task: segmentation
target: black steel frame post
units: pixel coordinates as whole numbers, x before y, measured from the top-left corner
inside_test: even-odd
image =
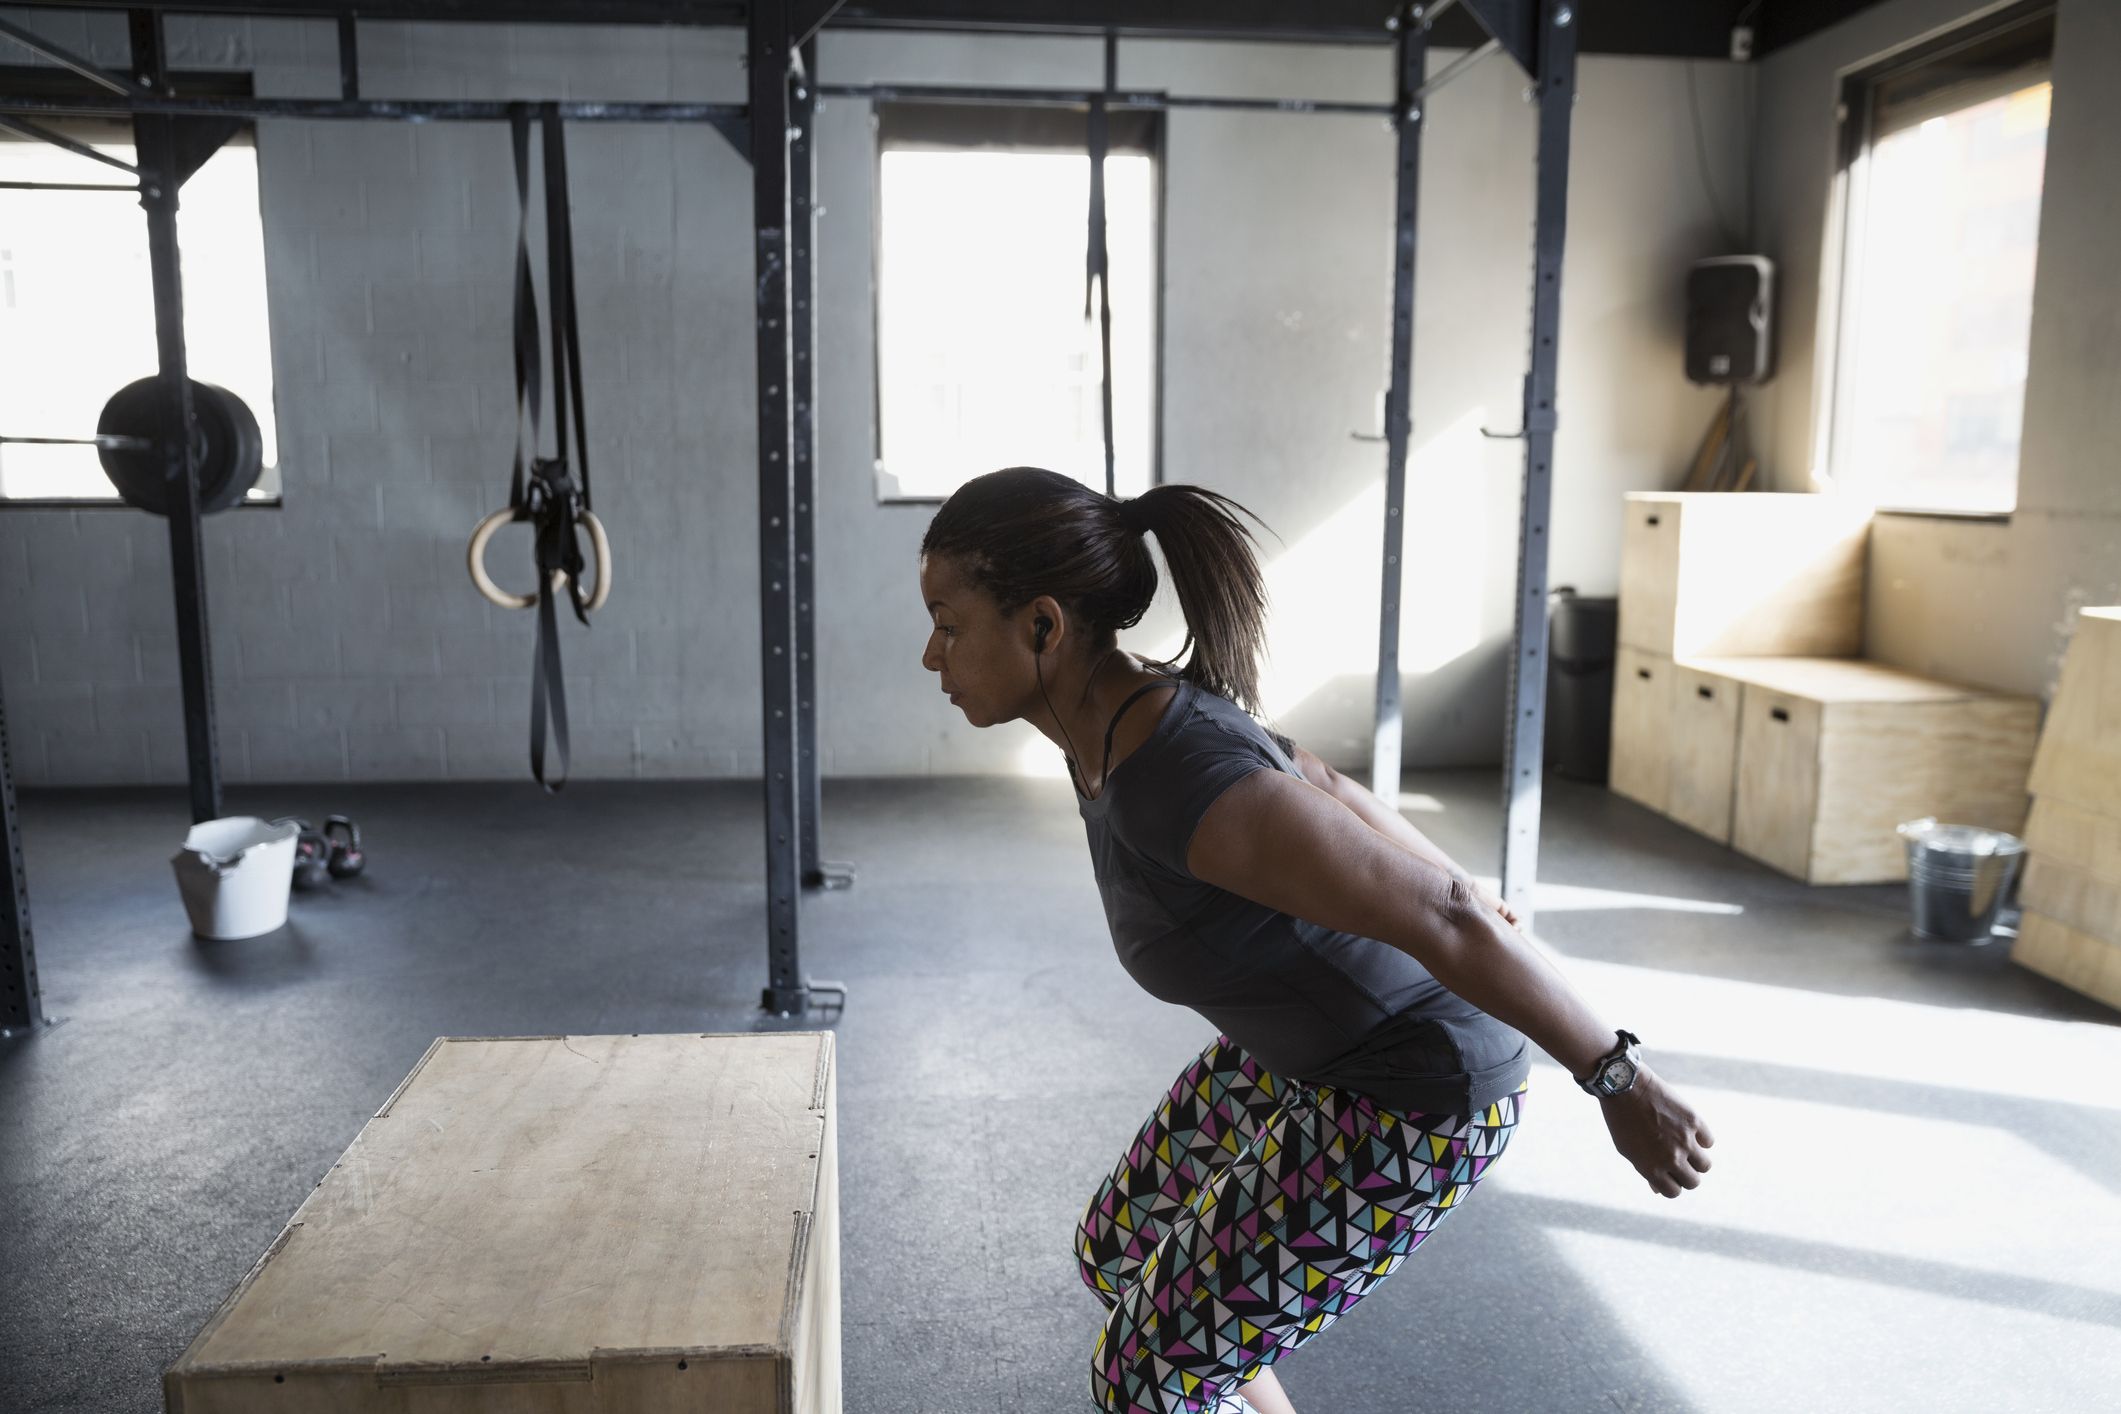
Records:
[[[1525,465],[1522,497],[1514,647],[1510,675],[1501,882],[1503,896],[1529,928],[1532,924],[1532,892],[1537,873],[1542,795],[1548,627],[1548,577],[1553,456],[1557,419],[1557,372],[1561,278],[1565,239],[1572,113],[1576,91],[1577,27],[1574,0],[1541,0],[1536,48],[1540,59],[1534,78],[1538,113],[1530,363],[1523,394]]]
[[[817,419],[816,415],[817,283],[815,255],[817,225],[815,120],[818,104],[816,43],[813,38],[799,47],[803,70],[793,88],[790,109],[789,169],[790,177],[789,274],[792,285],[791,309],[793,413],[795,638],[800,876],[806,888],[844,888],[853,883],[853,866],[821,860],[821,775],[816,650],[816,595]]]
[[[222,787],[216,734],[197,463],[193,440],[194,412],[186,356],[177,214],[182,177],[175,118],[136,113],[133,124],[142,203],[147,215],[160,387],[159,445],[166,479],[182,491],[169,499],[168,523],[192,817],[195,823],[222,814]],[[166,58],[161,11],[135,10],[129,13],[134,78],[158,92],[166,85]]]
[[[761,995],[764,1010],[784,1015],[806,1011],[810,996],[800,968],[800,832],[795,658],[793,353],[789,266],[791,42],[788,0],[754,0],[748,15],[750,153],[754,182],[759,489],[762,700],[769,983]]]
[[[31,1033],[52,1020],[43,1014],[40,982],[38,977],[23,852],[21,846],[6,727],[4,684],[0,684],[0,825],[4,825],[4,840],[0,840],[0,1040]]]
[[[341,79],[341,95],[344,100],[353,101],[360,99],[357,17],[350,11],[339,14],[337,22],[337,50]]]
[[[1428,27],[1416,5],[1398,17],[1395,191],[1390,370],[1385,412],[1387,455],[1379,640],[1371,769],[1371,789],[1389,803],[1397,803],[1402,757],[1402,688],[1399,663],[1407,463],[1410,443],[1413,322],[1418,231],[1419,167],[1423,121],[1420,94],[1426,64]]]

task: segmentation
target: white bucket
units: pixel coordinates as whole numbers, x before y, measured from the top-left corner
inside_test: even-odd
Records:
[[[238,816],[210,820],[194,825],[171,862],[193,932],[200,938],[235,941],[273,931],[286,923],[299,825],[292,821],[268,822],[259,818]]]

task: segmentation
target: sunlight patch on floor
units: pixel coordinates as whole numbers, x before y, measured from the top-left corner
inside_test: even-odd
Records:
[[[1656,1194],[1614,1146],[1601,1108],[1556,1068],[1542,1064],[1535,1072],[1523,1130],[1494,1174],[1499,1188],[1610,1212],[1619,1224],[1658,1223],[1712,1248],[1766,1239],[1807,1262],[1829,1247],[1828,1263],[1854,1277],[1869,1265],[1918,1277],[1924,1268],[1952,1287],[2033,1278],[2121,1298],[2121,1270],[2110,1254],[2121,1250],[2121,1194],[2017,1131],[1989,1124],[1675,1083],[1674,1088],[1710,1128],[1712,1168],[1701,1187],[1669,1200]],[[1869,1261],[1875,1256],[1922,1264],[1922,1269]],[[1643,1057],[1656,1069],[1656,1052],[1646,1045]]]
[[[1599,1012],[1671,1050],[1741,1060],[1756,1060],[1826,1072],[2121,1111],[2121,1027],[2096,1022],[2055,1020],[1863,995],[1845,995],[1567,956],[1548,946],[1548,952]]]

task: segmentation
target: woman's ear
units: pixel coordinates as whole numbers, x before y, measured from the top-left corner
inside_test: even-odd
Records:
[[[1056,643],[1065,636],[1065,617],[1057,601],[1050,596],[1041,595],[1034,599],[1029,606],[1033,652],[1042,655],[1050,643]]]

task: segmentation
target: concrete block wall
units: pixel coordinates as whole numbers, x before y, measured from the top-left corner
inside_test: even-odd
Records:
[[[257,133],[285,504],[213,517],[206,532],[221,752],[230,781],[523,777],[533,620],[483,603],[462,568],[470,526],[504,499],[514,438],[509,305],[517,213],[506,131],[497,125],[269,121]],[[563,624],[577,776],[754,776],[760,768],[749,167],[708,128],[579,124],[568,134],[596,499],[615,542],[616,591],[591,630]],[[1225,489],[1259,510],[1292,548],[1274,648],[1305,671],[1281,715],[1300,737],[1343,765],[1366,762],[1383,456],[1371,433],[1385,375],[1391,140],[1376,121],[1192,113],[1173,115],[1167,176],[1164,474]],[[1407,685],[1410,765],[1496,760],[1515,551],[1516,447],[1480,441],[1476,424],[1514,425],[1529,268],[1531,122],[1515,71],[1498,59],[1432,103],[1424,191]],[[1620,491],[1674,482],[1713,404],[1678,375],[1679,291],[1686,260],[1714,250],[1677,64],[1590,58],[1583,69],[1564,335],[1557,578],[1609,593],[1617,572]],[[914,550],[933,507],[875,504],[870,314],[874,147],[867,105],[833,101],[821,115],[819,629],[823,765],[829,774],[1052,770],[1054,753],[1024,725],[974,732],[944,706],[917,662],[926,627],[914,588]],[[0,511],[0,655],[21,783],[179,781],[185,769],[164,525],[131,511]],[[363,23],[363,92],[383,97],[744,98],[737,32]],[[1292,97],[1384,93],[1390,65],[1382,50],[1156,43],[1123,48],[1123,83]],[[828,78],[1096,83],[1102,57],[1096,42],[828,34],[821,67]],[[338,74],[333,26],[298,20],[172,23],[178,66],[250,69],[261,94],[333,94]],[[122,63],[122,17],[30,10],[21,22],[70,45]],[[1739,150],[1736,71],[1699,66],[1706,140],[1728,167]],[[1128,645],[1163,652],[1177,621],[1163,604]],[[504,583],[528,581],[505,532],[493,561]]]

